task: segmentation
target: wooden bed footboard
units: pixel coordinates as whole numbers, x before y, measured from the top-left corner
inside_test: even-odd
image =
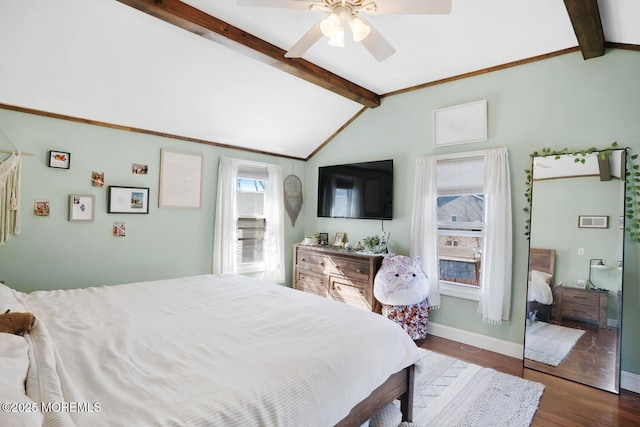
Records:
[[[368,420],[377,412],[396,399],[400,399],[402,416],[402,421],[412,422],[413,413],[414,376],[415,366],[412,365],[391,375],[382,385],[377,388],[365,399],[355,406],[347,416],[336,425],[339,427],[356,427],[360,426]]]

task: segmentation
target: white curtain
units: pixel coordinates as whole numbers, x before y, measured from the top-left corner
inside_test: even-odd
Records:
[[[485,245],[483,253],[482,284],[480,303],[478,307],[478,313],[482,315],[482,320],[489,323],[498,324],[509,321],[510,317],[512,278],[512,216],[510,178],[507,148],[487,150],[485,161],[485,178],[484,182],[485,204]]]
[[[213,273],[228,274],[234,274],[238,273],[237,262],[237,221],[238,217],[237,208],[237,184],[238,172],[242,164],[260,165],[267,170],[268,176],[265,192],[265,216],[266,220],[265,241],[265,264],[264,279],[274,282],[280,283],[285,281],[284,244],[284,213],[283,182],[281,169],[279,165],[261,164],[231,158],[221,157],[219,165],[218,182],[218,188],[214,229],[213,262]]]
[[[438,308],[440,304],[438,257],[437,218],[437,162],[434,156],[418,158],[416,168],[411,229],[410,253],[411,257],[420,256],[422,260],[422,268],[428,278],[429,286],[429,303],[432,308]]]
[[[265,271],[264,276],[265,280],[271,281],[277,283],[281,283],[285,281],[284,229],[284,211],[283,180],[280,166],[276,165],[268,165],[267,168],[269,177],[267,185],[265,189],[265,214],[266,218],[265,255]]]
[[[237,263],[236,259],[237,249],[237,217],[236,190],[239,162],[237,159],[221,157],[219,163],[218,184],[214,230],[213,261],[213,274],[233,274],[237,273]]]

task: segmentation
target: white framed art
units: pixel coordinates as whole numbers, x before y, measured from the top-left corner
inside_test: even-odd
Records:
[[[77,195],[73,194],[69,196],[69,221],[94,221],[95,203],[95,195]]]
[[[159,208],[201,208],[201,195],[203,160],[202,154],[192,154],[161,149],[160,185],[159,196]]]
[[[481,100],[468,103],[435,110],[433,114],[434,145],[436,147],[475,142],[487,141],[487,100]]]

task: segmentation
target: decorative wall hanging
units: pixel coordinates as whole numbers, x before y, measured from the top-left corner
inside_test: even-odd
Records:
[[[70,195],[69,200],[69,221],[94,221],[95,201],[95,196],[91,195]]]
[[[91,180],[92,186],[99,187],[103,187],[104,185],[104,173],[102,172],[93,171]]]
[[[35,200],[34,205],[34,214],[37,216],[49,216],[50,214],[50,204],[49,200]]]
[[[434,147],[484,141],[487,141],[487,100],[473,102],[445,108],[434,111],[433,116],[434,142]]]
[[[192,154],[176,152],[162,149],[161,154],[160,179],[159,204],[159,208],[201,208],[201,193],[202,171],[203,156],[199,154]]]
[[[578,228],[608,228],[609,216],[578,215]]]
[[[283,184],[284,190],[284,202],[285,208],[290,218],[293,227],[301,210],[301,208],[303,203],[302,184],[299,178],[295,175],[288,175],[284,180]]]
[[[109,186],[108,199],[108,213],[146,214],[149,214],[149,188],[131,187]]]
[[[125,237],[126,235],[126,227],[125,222],[114,222],[113,225],[113,235],[116,237]]]
[[[145,175],[148,174],[148,165],[142,164],[132,164],[132,173],[135,174],[141,174]]]
[[[5,244],[14,235],[20,234],[20,194],[21,160],[20,154],[12,153],[9,158],[0,163],[0,246]]]
[[[57,151],[51,150],[49,153],[49,167],[55,168],[68,169],[70,168],[70,153],[66,152]]]

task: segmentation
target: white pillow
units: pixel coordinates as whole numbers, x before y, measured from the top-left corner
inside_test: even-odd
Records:
[[[530,275],[530,281],[539,282],[543,282],[547,284],[548,285],[550,285],[553,277],[551,274],[536,270],[531,270]]]
[[[42,425],[43,417],[36,403],[26,395],[25,383],[29,366],[28,343],[24,337],[6,333],[0,333],[0,378],[0,400],[3,406],[0,411],[0,426],[22,427]]]
[[[28,311],[24,305],[19,301],[17,295],[15,291],[4,284],[0,282],[0,314],[5,313],[8,309],[12,312],[26,312]]]

